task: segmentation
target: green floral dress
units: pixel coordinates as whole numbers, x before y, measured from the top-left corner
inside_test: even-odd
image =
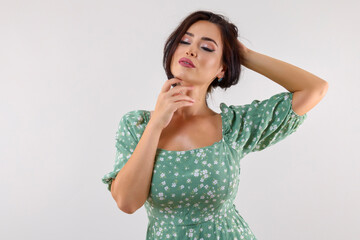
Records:
[[[296,131],[306,118],[307,114],[301,116],[296,114],[292,108],[292,102],[293,92],[282,92],[262,101],[254,100],[249,104],[233,106],[220,103],[223,139],[209,146],[185,151],[171,151],[158,148],[156,152],[152,181],[150,191],[145,207],[148,217],[146,240],[161,239],[191,239],[195,240],[216,239],[236,239],[255,240],[256,238],[249,226],[239,213],[233,202],[237,194],[240,171],[240,160],[249,153],[262,150],[280,141]],[[115,164],[112,171],[106,174],[102,179],[110,191],[112,181],[130,157],[135,149],[150,118],[150,111],[144,110],[135,110],[127,113],[121,118],[116,135],[116,153]]]

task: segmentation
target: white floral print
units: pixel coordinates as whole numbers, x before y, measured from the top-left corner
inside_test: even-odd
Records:
[[[220,103],[223,139],[207,147],[183,151],[171,151],[158,148],[156,152],[153,174],[149,196],[144,205],[148,216],[146,240],[163,239],[191,239],[195,240],[216,239],[229,239],[256,240],[255,235],[237,210],[233,203],[238,190],[240,171],[240,161],[243,157],[251,152],[260,151],[280,141],[296,131],[306,118],[307,114],[301,116],[296,114],[292,108],[292,102],[293,92],[282,92],[262,101],[254,100],[250,104],[240,105],[229,105]],[[102,182],[107,184],[109,192],[113,180],[132,154],[143,133],[150,117],[150,111],[144,110],[135,110],[127,113],[121,118],[116,135],[116,152],[115,163],[112,171],[103,176]]]

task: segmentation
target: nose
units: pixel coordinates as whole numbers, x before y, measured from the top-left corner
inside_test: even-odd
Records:
[[[196,57],[197,55],[198,54],[191,52],[193,51],[187,51],[186,54],[192,56]]]

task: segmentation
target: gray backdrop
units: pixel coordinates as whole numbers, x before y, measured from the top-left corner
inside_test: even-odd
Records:
[[[249,154],[242,160],[240,185],[235,204],[257,237],[264,240],[299,239],[319,240],[359,239],[360,165],[357,142],[359,133],[359,91],[360,35],[356,23],[360,22],[358,1],[305,0],[301,1],[141,1],[8,1],[0,0],[0,138],[1,214],[0,239],[145,239],[147,222],[144,206],[131,215],[121,212],[100,178],[112,169],[115,158],[115,133],[120,118],[128,111],[139,109],[153,110],[162,84],[167,80],[162,64],[162,51],[166,38],[185,16],[196,10],[208,10],[225,15],[238,26],[241,40],[248,48],[300,67],[329,82],[329,90],[324,99],[308,113],[308,117],[298,131],[283,141],[260,152]],[[213,110],[219,112],[219,102],[238,105],[249,103],[254,99],[263,100],[286,89],[250,69],[245,69],[238,84],[227,91],[217,90],[209,102]]]

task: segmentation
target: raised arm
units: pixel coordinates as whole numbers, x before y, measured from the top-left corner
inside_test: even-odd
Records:
[[[325,95],[328,89],[328,82],[300,68],[285,62],[265,55],[246,48],[239,40],[240,49],[245,52],[245,59],[244,66],[263,75],[287,89],[288,91],[293,93],[293,97],[292,106],[294,111],[299,115],[303,115],[315,106]]]

